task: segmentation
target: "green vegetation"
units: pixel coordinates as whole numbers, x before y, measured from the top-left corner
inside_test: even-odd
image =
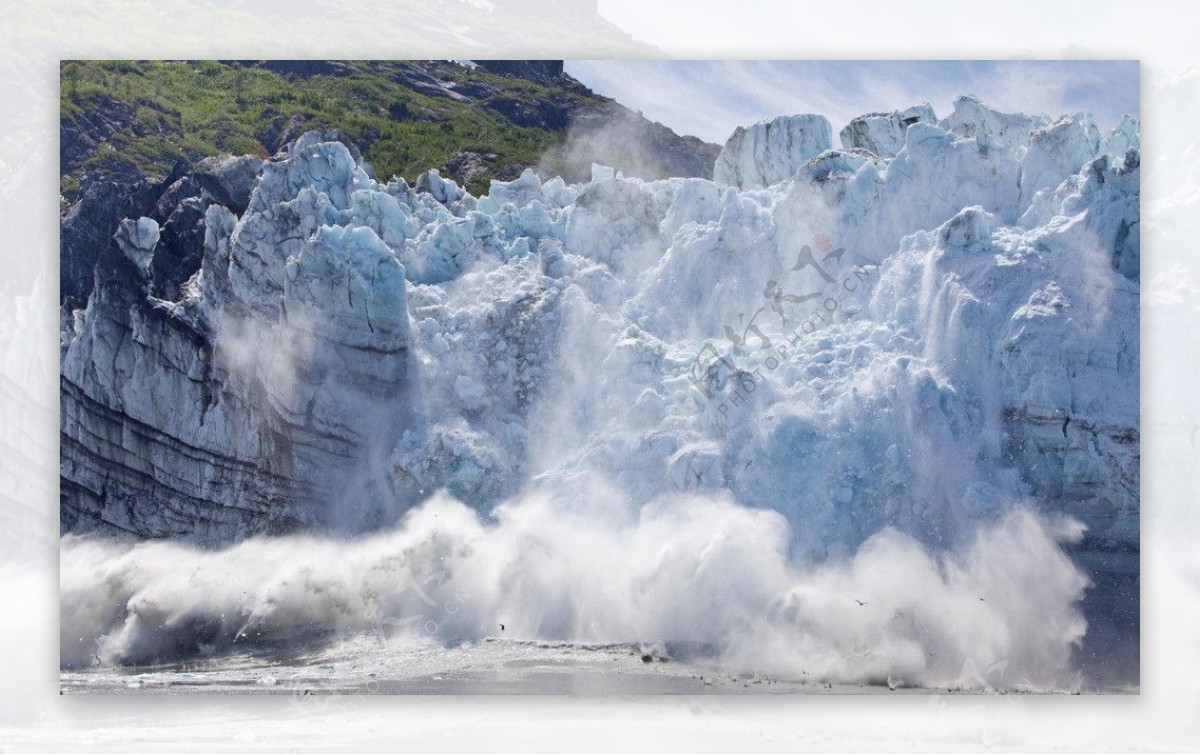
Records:
[[[422,171],[442,165],[459,150],[496,154],[496,166],[536,164],[541,155],[564,141],[563,131],[516,126],[497,111],[450,97],[424,94],[408,84],[425,74],[418,63],[353,62],[350,76],[283,74],[239,63],[131,61],[65,61],[61,68],[61,117],[65,132],[70,123],[86,134],[96,133],[95,114],[106,106],[120,116],[106,119],[113,132],[78,156],[64,160],[62,189],[69,196],[85,173],[135,170],[147,176],[164,177],[180,158],[190,161],[222,152],[267,155],[264,135],[298,114],[305,119],[304,128],[341,128],[364,147],[364,157],[382,179],[397,174],[412,180]],[[585,95],[520,79],[497,76],[447,63],[436,67],[439,80],[499,89],[505,98],[581,98]],[[487,176],[481,176],[469,188],[477,192],[486,188]]]

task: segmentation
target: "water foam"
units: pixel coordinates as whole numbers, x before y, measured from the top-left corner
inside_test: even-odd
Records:
[[[239,650],[256,651],[372,633],[388,644],[431,638],[446,643],[502,636],[515,638],[588,642],[655,642],[731,670],[769,674],[780,678],[978,688],[1064,689],[1077,684],[1070,656],[1087,628],[1077,604],[1089,582],[1060,549],[1080,532],[1067,521],[1048,521],[1019,506],[990,522],[960,549],[938,555],[894,529],[877,533],[848,558],[813,566],[789,557],[790,527],[776,512],[746,508],[719,497],[670,497],[651,504],[632,517],[576,516],[535,495],[501,506],[492,522],[455,500],[440,495],[410,512],[396,529],[357,540],[305,537],[257,539],[215,552],[163,541],[128,544],[69,536],[62,542],[62,663],[65,668],[192,659]]]

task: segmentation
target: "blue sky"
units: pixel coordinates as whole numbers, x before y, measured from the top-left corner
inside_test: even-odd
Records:
[[[973,93],[1000,110],[1055,115],[1083,111],[1092,113],[1103,130],[1114,126],[1124,113],[1139,114],[1139,66],[1137,61],[1054,60],[956,61],[654,61],[596,60],[566,62],[566,71],[597,92],[612,97],[681,133],[696,135],[710,142],[723,143],[735,127],[778,115],[812,112],[828,116],[836,134],[853,116],[874,111],[889,111],[928,101],[941,118],[950,111],[955,96]]]

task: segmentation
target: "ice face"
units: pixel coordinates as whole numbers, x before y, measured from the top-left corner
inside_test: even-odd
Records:
[[[1138,119],[1126,114],[1117,127],[1109,134],[1104,137],[1102,145],[1102,152],[1122,160],[1129,150],[1140,151],[1140,127]]]
[[[1047,125],[1048,119],[1044,116],[1031,116],[1019,113],[1014,114],[998,112],[974,96],[963,96],[955,100],[951,114],[941,121],[940,126],[953,134],[975,139],[981,148],[996,148],[1011,151],[1019,158],[1028,143],[1033,129]]]
[[[409,503],[447,485],[471,505],[487,507],[533,480],[550,487],[584,473],[608,479],[638,506],[672,490],[732,490],[741,502],[785,512],[810,551],[850,547],[882,526],[898,526],[927,543],[969,530],[974,515],[1035,494],[1046,510],[1069,511],[1126,546],[1137,544],[1137,158],[1097,158],[1102,141],[1088,116],[1047,119],[1002,114],[964,97],[940,127],[927,107],[855,120],[877,139],[884,120],[900,149],[829,151],[829,123],[816,115],[784,118],[735,133],[718,168],[754,190],[691,178],[644,183],[597,168],[592,182],[571,187],[528,171],[476,198],[431,171],[410,185],[377,182],[345,143],[313,133],[264,166],[242,217],[210,207],[205,263],[179,309],[212,328],[231,390],[262,394],[288,426],[316,428],[350,445],[334,454],[354,456],[368,442],[387,485]],[[121,382],[131,416],[161,417],[176,393],[150,374]],[[82,330],[64,358],[66,374],[108,363],[98,321],[84,312]],[[373,401],[405,395],[404,420],[360,434]],[[124,223],[121,244],[138,261],[154,250],[153,220]],[[210,444],[254,459],[263,441],[209,424]],[[1125,120],[1103,143],[1132,150],[1137,123]],[[319,456],[289,459],[284,469],[318,469]]]
[[[744,188],[757,188],[776,183],[790,177],[812,157],[832,147],[832,132],[830,122],[822,115],[804,114],[778,118],[760,122],[746,129],[740,128],[735,131],[718,156],[714,169],[714,181],[720,184],[728,184]]]
[[[843,148],[847,150],[862,149],[884,158],[893,158],[904,145],[904,136],[908,127],[916,123],[924,123],[937,124],[937,119],[931,106],[926,103],[888,114],[877,113],[856,117],[840,132],[840,138]]]
[[[1077,172],[1080,167],[1095,157],[1100,149],[1100,134],[1092,119],[1084,113],[1062,118],[1052,124],[1036,129],[1031,133],[1025,155],[1022,160],[1021,190],[1024,197],[1030,197],[1040,190],[1056,188],[1063,180]]]

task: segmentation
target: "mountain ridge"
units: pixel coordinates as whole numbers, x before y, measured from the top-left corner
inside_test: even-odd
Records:
[[[544,176],[561,175],[568,181],[587,179],[592,161],[613,165],[627,175],[647,178],[709,176],[720,146],[678,134],[611,99],[595,93],[563,71],[561,60],[467,61],[226,61],[64,61],[61,65],[60,130],[61,191],[65,204],[76,200],[90,180],[115,180],[124,183],[165,178],[180,161],[187,164],[223,153],[268,157],[307,130],[338,128],[346,133],[381,177],[400,176],[413,180],[427,169],[438,169],[475,193],[485,192],[490,179],[510,180],[531,166]]]

